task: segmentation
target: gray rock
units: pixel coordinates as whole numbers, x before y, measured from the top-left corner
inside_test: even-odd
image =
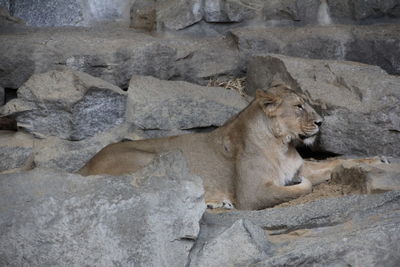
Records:
[[[113,85],[84,73],[64,69],[63,71],[51,71],[46,73],[33,75],[18,91],[18,98],[7,103],[0,111],[1,114],[15,116],[19,126],[34,134],[41,137],[46,136],[57,136],[64,139],[75,140],[80,140],[105,130],[122,123],[124,119],[126,99],[126,93],[117,87]]]
[[[265,233],[262,229],[246,219],[240,219],[213,239],[203,244],[203,245],[196,257],[192,258],[189,266],[205,266],[209,267],[216,266],[248,266],[259,261],[267,256],[272,254],[272,247],[267,241]]]
[[[150,166],[134,176],[108,177],[99,176],[87,177],[38,169],[28,172],[0,176],[0,197],[2,205],[0,220],[0,228],[7,231],[0,231],[0,266],[43,266],[47,265],[60,266],[108,266],[112,265],[125,266],[182,266],[186,264],[189,252],[199,232],[199,221],[205,209],[201,179],[189,174],[181,153],[170,153],[155,160]]]
[[[175,68],[175,74],[171,79],[187,81],[203,85],[205,85],[211,80],[218,78],[227,78],[243,76],[243,71],[245,67],[244,61],[240,59],[240,55],[236,48],[232,46],[230,40],[224,37],[217,37],[193,41],[189,39],[183,39],[175,38],[167,44],[177,50],[177,58],[174,64]]]
[[[385,25],[354,26],[346,25],[317,26],[297,27],[277,27],[273,28],[259,27],[247,27],[234,29],[230,31],[232,37],[244,58],[256,55],[264,55],[268,53],[274,53],[298,57],[318,59],[334,59],[355,61],[373,65],[378,65],[391,74],[399,74],[400,70],[399,59],[396,52],[400,46],[400,29],[396,24],[390,25],[390,24]]]
[[[138,1],[135,1],[131,7],[130,12],[130,27],[138,29],[144,29],[142,30],[152,31],[156,29],[156,1],[154,0],[142,0]]]
[[[0,0],[0,7],[2,7],[8,10],[9,10],[10,4],[10,0]]]
[[[77,171],[97,153],[104,147],[109,144],[118,142],[124,139],[135,140],[142,139],[148,135],[126,125],[119,125],[117,127],[80,141],[74,141],[64,140],[57,137],[50,137],[43,139],[36,139],[34,145],[34,163],[36,167],[48,168],[62,171],[73,172]],[[167,133],[163,133],[165,136]]]
[[[70,1],[66,2],[61,0],[16,0],[18,1],[13,1],[13,5],[11,9],[12,15],[19,17],[25,20],[29,26],[55,26],[78,25],[82,25],[84,19],[82,6],[80,4],[78,0]]]
[[[26,134],[17,132],[0,131],[0,172],[11,172],[29,168],[32,166],[33,158],[33,138]]]
[[[128,87],[129,81],[133,74],[150,75],[164,79],[168,79],[175,74],[176,49],[166,45],[164,40],[141,33],[135,32],[131,29],[117,28],[93,28],[89,29],[55,28],[33,29],[20,30],[25,33],[21,38],[21,33],[0,35],[0,51],[8,51],[0,54],[0,68],[4,70],[0,74],[0,86],[17,89],[35,73],[41,73],[61,68],[65,66],[95,76],[124,88]]]
[[[240,219],[247,219],[262,228],[268,230],[270,235],[275,235],[288,233],[300,229],[307,229],[325,227],[325,226],[342,224],[363,213],[364,212],[372,211],[381,209],[385,212],[389,212],[397,208],[400,202],[400,191],[392,191],[383,194],[361,195],[352,195],[336,198],[323,199],[300,205],[283,208],[271,208],[259,211],[237,211],[217,214],[205,213],[203,219],[203,224],[208,225],[210,229],[203,232],[213,232],[230,226],[236,221]]]
[[[18,25],[24,25],[25,23],[22,19],[10,15],[8,9],[4,8],[3,9],[0,5],[0,28],[1,26]]]
[[[98,0],[94,1],[80,0],[75,0],[66,2],[61,0],[16,0],[9,6],[12,14],[25,20],[29,26],[42,27],[67,26],[88,26],[100,23],[121,23],[125,25],[129,25],[129,10],[132,0]]]
[[[128,103],[126,115],[127,121],[133,123],[142,129],[187,129],[199,127],[220,126],[228,119],[237,113],[245,107],[248,103],[236,92],[220,87],[205,87],[179,81],[162,81],[152,77],[136,76],[132,77],[128,91]]]
[[[400,191],[394,191],[383,194],[346,196],[338,198],[324,199],[301,205],[284,208],[274,208],[257,211],[239,211],[217,214],[205,213],[202,222],[202,228],[198,243],[207,244],[233,223],[244,218],[252,222],[267,231],[266,239],[272,249],[269,255],[254,265],[259,266],[344,266],[348,265],[357,266],[396,266],[400,259],[399,254],[400,249],[399,244],[400,237],[398,227],[400,216],[398,209],[400,202]],[[196,258],[198,251],[196,247],[192,250],[191,259]],[[236,254],[232,253],[228,257]]]
[[[243,3],[237,1],[231,0],[205,0],[204,2],[203,17],[205,21],[210,22],[240,22],[244,20],[248,20],[253,18],[256,14],[257,9],[256,9],[250,4],[247,5]]]
[[[0,106],[4,105],[5,103],[5,90],[4,88],[0,86]]]
[[[157,1],[157,25],[158,29],[163,30],[180,30],[185,28],[198,22],[202,19],[202,0],[163,0],[161,1]]]
[[[256,88],[268,88],[273,80],[284,81],[294,89],[301,89],[313,99],[324,117],[325,122],[321,129],[321,147],[325,150],[339,154],[356,155],[377,155],[400,156],[396,145],[400,140],[400,116],[400,110],[398,104],[400,100],[400,81],[398,77],[389,75],[378,67],[351,62],[303,59],[274,55],[264,57],[257,57],[248,65],[248,93],[253,94]]]

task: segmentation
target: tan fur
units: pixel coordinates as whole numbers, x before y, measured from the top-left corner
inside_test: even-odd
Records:
[[[122,142],[108,145],[92,158],[79,172],[83,175],[108,174],[117,175],[133,172],[149,163],[154,156],[165,151],[177,149],[181,150],[187,159],[192,172],[202,177],[206,193],[205,197],[208,205],[212,207],[229,207],[229,203],[234,203],[238,209],[262,209],[300,196],[309,193],[312,187],[310,181],[298,175],[304,162],[294,147],[297,142],[311,143],[319,129],[322,119],[300,95],[283,85],[278,85],[265,92],[258,90],[256,97],[248,107],[221,127],[209,133],[198,133],[172,137],[135,141]],[[286,186],[296,180],[300,183],[294,185]]]

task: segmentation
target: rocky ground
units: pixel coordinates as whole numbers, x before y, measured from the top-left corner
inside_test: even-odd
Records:
[[[348,0],[223,1],[139,0],[56,1],[0,0],[0,77],[0,266],[326,266],[400,266],[400,25],[400,1]],[[309,96],[315,109],[325,118],[317,146],[299,149],[308,157],[324,157],[334,155],[345,157],[380,156],[384,162],[374,167],[362,163],[344,164],[335,170],[329,182],[316,186],[311,194],[266,210],[256,211],[206,211],[201,179],[190,174],[183,156],[178,150],[161,155],[145,168],[135,174],[118,177],[103,176],[83,177],[74,173],[107,143],[213,130],[246,106],[258,88],[266,88],[276,79]]]

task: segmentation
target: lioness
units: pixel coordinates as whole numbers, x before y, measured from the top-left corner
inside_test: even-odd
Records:
[[[304,162],[295,148],[296,143],[301,142],[308,144],[313,144],[323,120],[310,105],[306,102],[304,97],[284,85],[278,85],[271,88],[266,92],[258,90],[255,99],[240,113],[226,122],[223,126],[209,133],[199,133],[170,137],[137,141],[120,142],[106,146],[87,163],[79,172],[83,175],[92,175],[101,174],[120,175],[135,171],[149,163],[156,155],[169,150],[180,149],[184,154],[192,172],[202,177],[205,190],[205,197],[208,208],[232,208],[233,204],[239,209],[263,209],[298,197],[312,191],[312,185],[329,179],[331,170],[342,160],[334,160],[323,162]]]

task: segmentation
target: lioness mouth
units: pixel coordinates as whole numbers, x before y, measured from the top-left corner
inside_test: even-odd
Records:
[[[318,134],[316,132],[315,134],[309,135],[299,134],[299,138],[302,140],[305,140],[306,139],[314,136]]]

